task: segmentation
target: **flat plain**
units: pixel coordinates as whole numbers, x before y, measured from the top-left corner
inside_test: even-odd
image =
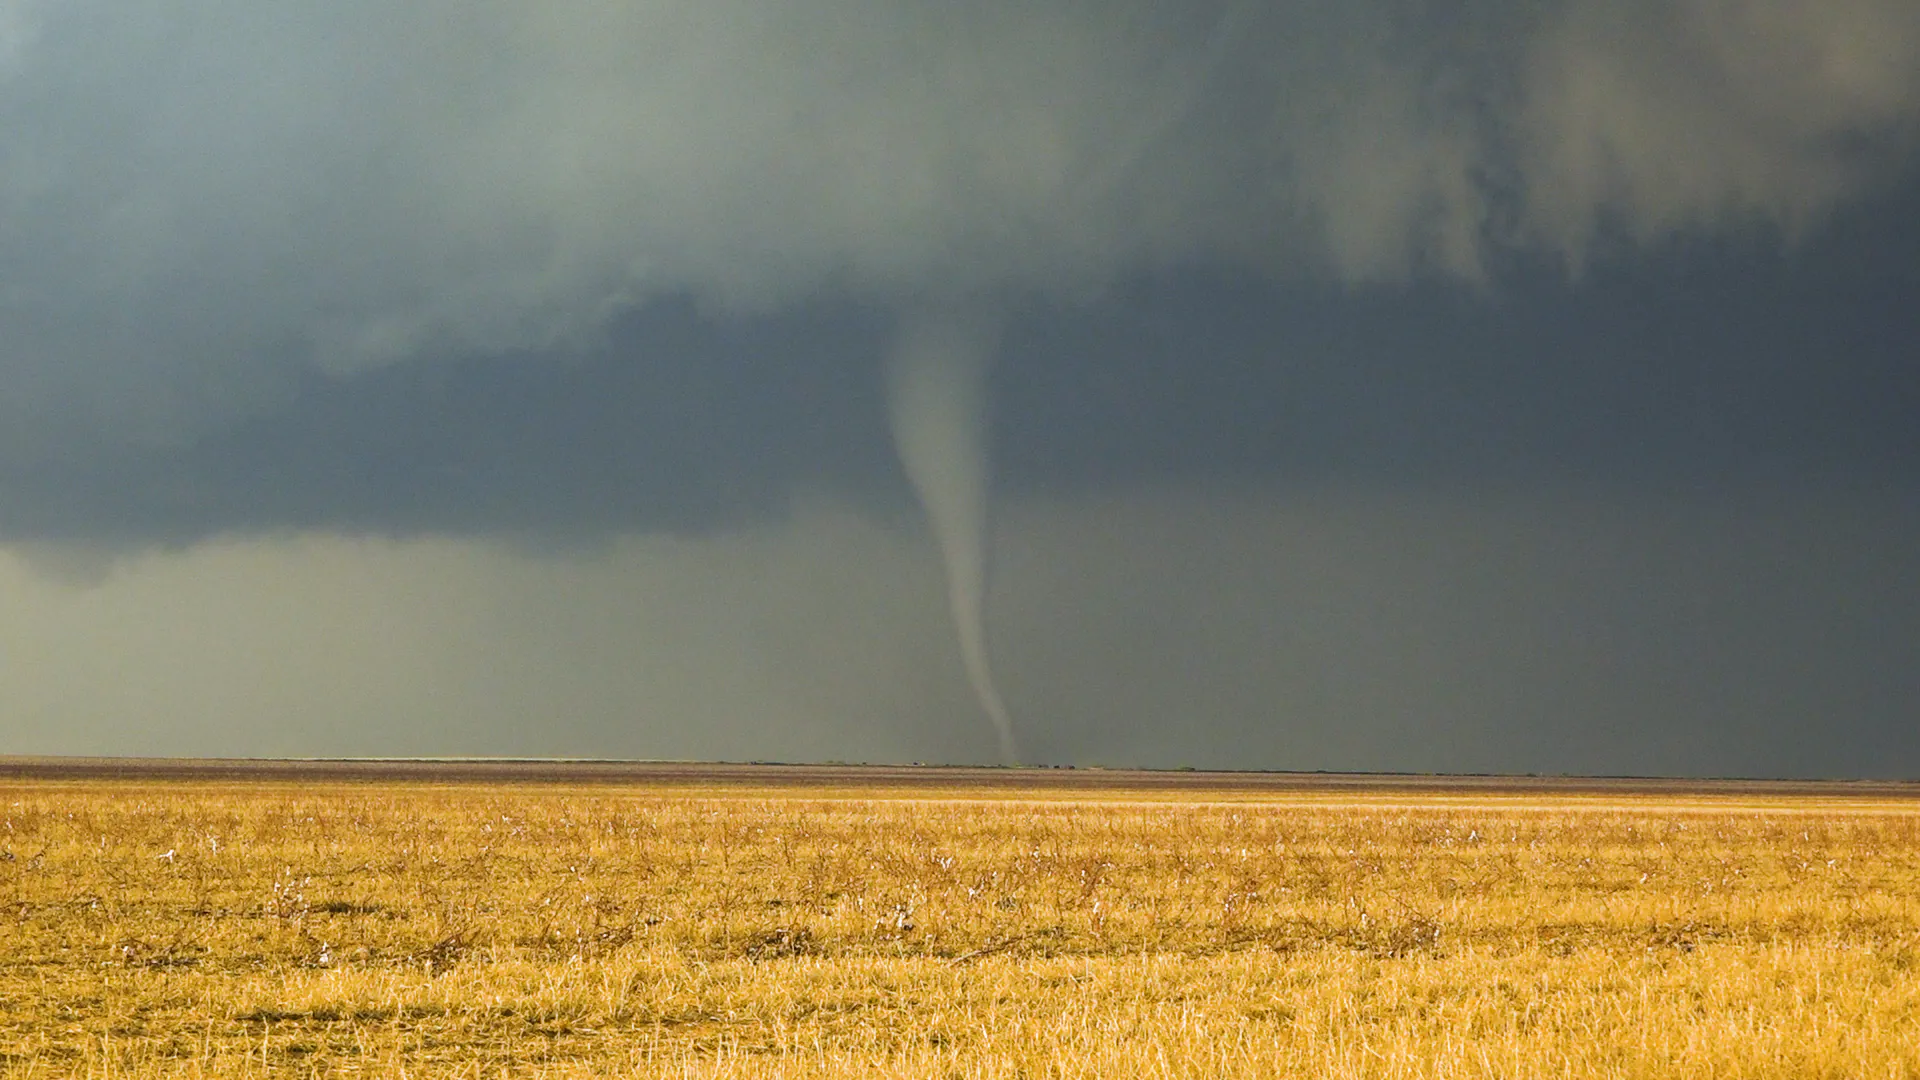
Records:
[[[582,763],[129,763],[0,759],[0,1076],[1477,1077],[1920,1077],[1920,786],[1135,773],[1094,771],[647,766]]]

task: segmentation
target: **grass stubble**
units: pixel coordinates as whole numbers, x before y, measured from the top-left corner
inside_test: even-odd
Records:
[[[962,791],[696,789],[336,783],[323,785],[0,780],[0,1075],[9,1077],[490,1076],[993,1077],[1920,1077],[1920,802],[1812,798],[1251,796],[1104,793],[1027,798]]]

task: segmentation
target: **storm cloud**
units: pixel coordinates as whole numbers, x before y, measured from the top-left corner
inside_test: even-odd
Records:
[[[0,546],[0,699],[20,750],[553,753],[988,758],[940,612],[939,566],[908,508],[917,479],[893,457],[885,367],[915,317],[981,311],[998,327],[974,431],[1003,521],[977,516],[1001,682],[1027,745],[1049,760],[1654,771],[1873,771],[1920,766],[1907,729],[1920,645],[1911,534],[1919,481],[1920,7],[1904,0],[1368,0],[1326,5],[1220,0],[709,3],[0,0]],[[1823,758],[1807,735],[1827,721],[1852,734]],[[530,716],[568,717],[545,743]]]
[[[742,0],[707,3],[292,3],[253,8],[195,0],[140,5],[7,0],[0,23],[0,360],[6,382],[5,460],[29,473],[79,439],[164,447],[298,395],[303,371],[344,375],[402,361],[589,350],[649,301],[680,298],[721,317],[844,302],[884,305],[935,290],[1084,300],[1139,272],[1195,263],[1377,282],[1430,272],[1482,279],[1519,251],[1580,267],[1609,250],[1740,228],[1799,237],[1849,198],[1889,182],[1909,159],[1920,113],[1920,12],[1900,1],[1643,3],[997,3],[954,5],[842,0],[797,9]]]

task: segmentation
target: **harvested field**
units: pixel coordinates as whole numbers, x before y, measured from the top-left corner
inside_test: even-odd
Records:
[[[0,1076],[1026,1076],[1920,1077],[1920,797],[1907,785],[1741,785],[935,770],[624,767],[345,766],[0,762]]]

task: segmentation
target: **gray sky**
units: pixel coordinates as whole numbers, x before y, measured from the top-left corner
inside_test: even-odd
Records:
[[[967,761],[995,756],[947,622],[941,564],[891,446],[882,368],[903,313],[960,302],[999,320],[989,386],[994,515],[987,619],[1000,682],[1028,756],[1050,762],[1294,768],[1920,776],[1920,160],[1920,8],[1904,0],[1247,3],[1209,0],[612,4],[574,0],[439,3],[0,0],[0,753],[479,754]]]

